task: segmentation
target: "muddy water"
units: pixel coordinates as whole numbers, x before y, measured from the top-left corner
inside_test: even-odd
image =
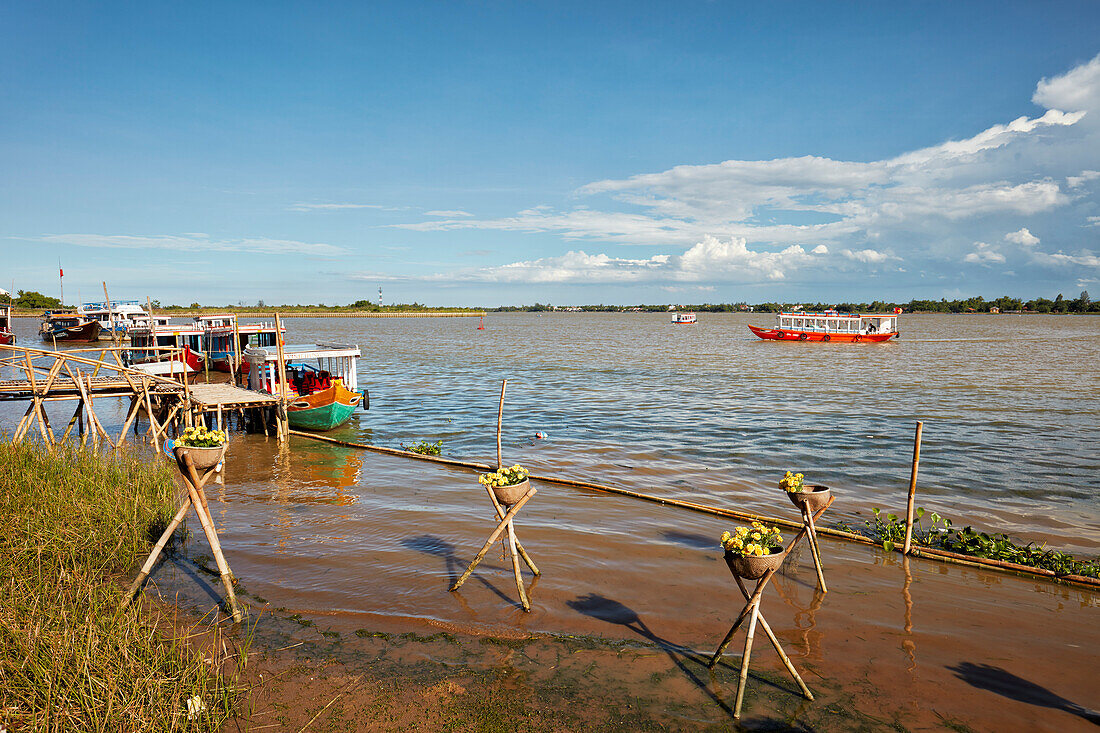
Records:
[[[509,378],[503,445],[507,462],[640,491],[793,518],[794,510],[772,486],[785,469],[795,467],[838,493],[830,521],[861,522],[871,507],[903,508],[914,420],[925,420],[919,503],[957,520],[1094,555],[1100,547],[1100,520],[1093,498],[1100,489],[1100,370],[1100,318],[917,316],[904,317],[902,340],[881,345],[770,344],[750,339],[745,323],[767,324],[766,317],[703,314],[697,327],[671,326],[664,315],[522,315],[490,317],[484,332],[468,319],[287,319],[289,342],[357,342],[364,351],[359,382],[371,390],[372,407],[332,436],[390,446],[421,439],[443,441],[445,455],[493,461],[499,378]],[[483,635],[587,634],[654,644],[687,695],[699,695],[698,720],[727,720],[712,688],[691,682],[705,667],[666,650],[711,651],[741,607],[740,598],[714,544],[729,522],[628,499],[545,485],[518,517],[518,534],[544,573],[531,583],[532,614],[519,610],[510,564],[496,547],[458,593],[446,592],[493,528],[491,509],[473,473],[295,439],[283,449],[263,436],[239,436],[230,445],[226,486],[211,488],[212,506],[232,567],[253,598],[316,618],[342,634],[359,629],[429,627]],[[957,720],[981,730],[1087,725],[1074,705],[1100,706],[1095,674],[1098,595],[998,574],[919,561],[908,566],[865,547],[822,541],[831,593],[816,595],[805,555],[766,594],[763,610],[797,666],[831,692],[831,704],[848,704],[919,730]],[[187,576],[171,582],[160,580],[209,605],[208,585]],[[765,639],[758,634],[754,665],[783,673]],[[5,406],[0,426],[9,427],[17,416]],[[194,557],[206,551],[201,539],[187,548]],[[641,677],[628,682],[636,692],[647,688]]]

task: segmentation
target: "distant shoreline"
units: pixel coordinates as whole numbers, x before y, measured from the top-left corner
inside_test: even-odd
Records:
[[[201,315],[232,314],[252,318],[274,318],[276,313],[282,318],[322,318],[326,317],[337,318],[422,318],[445,317],[483,317],[487,313],[483,311],[394,311],[390,312],[321,310],[298,311],[294,310],[264,311],[233,308],[222,309],[180,310],[153,309],[155,314],[176,318],[192,317]],[[12,317],[28,317],[39,318],[43,316],[44,310],[13,310]]]

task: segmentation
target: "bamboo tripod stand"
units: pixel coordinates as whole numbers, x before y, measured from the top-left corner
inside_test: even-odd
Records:
[[[755,631],[758,622],[789,673],[790,673],[805,698],[812,701],[813,695],[784,651],[778,639],[760,611],[760,603],[764,589],[770,581],[776,571],[770,568],[757,582],[750,595],[741,577],[734,574],[738,587],[746,602],[737,619],[724,638],[708,664],[708,668],[713,668],[732,641],[736,633],[743,624],[748,621],[746,641],[740,667],[737,693],[735,702],[734,717],[739,720],[743,701]],[[810,515],[803,504],[804,515],[809,521],[798,534],[789,546],[788,553],[795,548],[802,539],[810,534],[813,519],[822,515],[833,501],[831,495],[828,501],[815,515]],[[820,577],[820,564],[815,553],[815,563]]]
[[[828,592],[824,576],[820,550],[817,536],[814,510],[817,510],[817,516],[824,512],[831,504],[835,497],[829,492],[827,497],[815,497],[816,492],[794,494],[793,500],[801,512],[804,526],[796,538],[796,543],[805,535],[809,544],[817,578],[818,586],[823,594]]]
[[[175,515],[157,542],[120,605],[124,608],[135,596],[148,576],[172,535],[185,517],[190,507],[194,508],[209,543],[217,565],[234,621],[239,623],[245,619],[235,596],[232,573],[224,556],[204,492],[204,486],[217,472],[216,465],[204,471],[200,477],[187,450],[178,450],[175,455],[178,468],[181,472],[188,492],[181,503]]]
[[[522,579],[520,557],[536,577],[541,573],[516,536],[513,520],[517,513],[538,491],[527,482],[529,487],[524,494],[513,503],[505,504],[499,501],[491,486],[485,487],[493,504],[498,524],[472,562],[449,590],[453,592],[458,590],[485,556],[497,540],[506,532],[516,584],[522,607],[525,612],[530,612],[530,602]],[[501,443],[502,413],[507,380],[503,380],[498,411],[497,440],[498,470],[503,467]]]

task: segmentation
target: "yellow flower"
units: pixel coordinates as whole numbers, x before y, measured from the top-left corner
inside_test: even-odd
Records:
[[[774,538],[776,542],[781,544],[783,540],[781,535],[776,534],[775,538]]]
[[[770,549],[765,547],[764,549],[763,547],[763,556],[767,556],[771,554],[771,553]]]
[[[754,554],[757,556],[763,556],[765,553],[764,548],[760,547],[762,546],[756,545],[758,546],[754,546]]]
[[[722,535],[720,540],[723,544],[727,542],[731,539],[731,535],[728,531],[724,531]]]
[[[753,540],[758,540],[758,541],[762,539],[762,536],[760,532],[752,532],[751,536]]]

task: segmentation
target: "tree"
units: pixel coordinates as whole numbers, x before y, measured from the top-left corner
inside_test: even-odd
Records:
[[[18,290],[16,297],[13,301],[13,305],[18,308],[37,309],[59,308],[63,304],[56,298],[46,296],[36,291],[28,291]]]

